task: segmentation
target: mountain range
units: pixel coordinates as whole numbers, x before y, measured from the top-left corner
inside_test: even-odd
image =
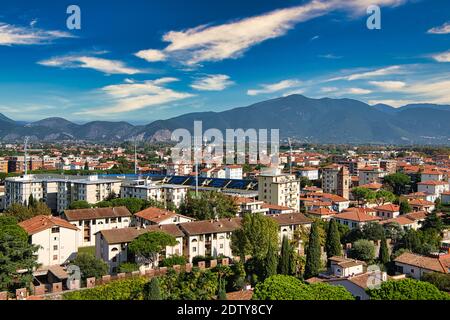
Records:
[[[49,118],[30,123],[17,122],[0,113],[0,141],[19,141],[28,135],[32,140],[51,141],[80,140],[101,142],[124,141],[135,137],[147,141],[168,141],[172,131],[179,128],[186,128],[192,132],[194,120],[203,121],[203,132],[210,128],[216,128],[224,132],[227,129],[280,129],[280,136],[284,138],[291,137],[301,142],[320,143],[383,144],[435,144],[450,145],[450,105],[422,104],[412,104],[397,108],[382,104],[372,106],[357,100],[324,98],[314,99],[299,95],[291,95],[257,103],[246,107],[236,108],[221,112],[205,112],[191,113],[165,120],[159,120],[143,126],[135,126],[126,122],[95,121],[82,124],[77,124],[62,118]]]

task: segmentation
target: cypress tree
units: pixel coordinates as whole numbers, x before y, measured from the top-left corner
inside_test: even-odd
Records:
[[[325,249],[327,254],[327,258],[329,258],[333,256],[340,256],[342,253],[342,246],[340,240],[340,235],[336,221],[332,218],[329,224],[328,230],[326,238]]]
[[[265,278],[272,276],[277,274],[278,260],[277,248],[274,248],[272,242],[269,246],[268,250],[267,255],[264,261],[264,274]]]
[[[311,227],[311,231],[310,231],[308,247],[307,246],[306,262],[304,274],[304,279],[306,279],[317,276],[319,272],[321,265],[321,247],[320,242],[319,227],[317,222],[314,222]]]
[[[383,265],[387,264],[390,260],[389,251],[387,246],[387,242],[385,237],[384,236],[381,240],[379,255],[379,260]]]
[[[147,283],[148,287],[146,296],[146,300],[162,300],[160,289],[159,282],[158,278],[155,277],[154,276],[148,284]]]
[[[279,266],[279,273],[285,275],[289,275],[291,272],[291,250],[289,242],[287,236],[283,236],[281,251],[281,254]]]
[[[224,281],[220,280],[219,284],[219,288],[217,298],[219,300],[227,300],[226,290],[225,289],[225,285]]]

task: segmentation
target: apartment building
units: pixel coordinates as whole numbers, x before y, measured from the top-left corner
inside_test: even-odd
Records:
[[[221,219],[191,222],[179,224],[179,227],[185,235],[184,240],[185,255],[190,263],[195,256],[211,256],[216,257],[222,255],[229,257],[233,256],[231,248],[231,238],[232,232],[240,227],[240,218],[234,218],[230,219]]]
[[[300,168],[298,171],[299,176],[304,177],[311,181],[314,181],[319,179],[319,169],[314,167],[302,167],[304,168]]]
[[[60,218],[49,216],[37,216],[18,224],[27,232],[31,244],[39,246],[37,254],[37,262],[43,266],[60,265],[74,259],[78,251],[78,228],[67,221]]]
[[[366,167],[359,170],[359,185],[362,185],[374,183],[382,183],[383,178],[389,173],[380,168],[374,167]]]
[[[9,157],[8,162],[8,172],[12,172],[21,173],[25,172],[25,157],[23,156],[17,156],[15,157]],[[36,156],[28,156],[26,161],[27,165],[27,170],[30,172],[34,170],[37,170],[42,168],[43,164],[43,162],[41,158]]]
[[[265,205],[264,201],[255,200],[254,198],[236,197],[235,200],[236,204],[238,207],[238,215],[241,216],[247,213],[260,213],[265,215],[269,213],[269,208],[263,206]]]
[[[430,197],[426,199],[433,202],[437,199],[444,193],[450,191],[449,183],[444,181],[443,181],[427,180],[429,181],[424,181],[417,184],[418,188],[418,192],[423,192],[428,195],[430,196]]]
[[[5,181],[5,187],[4,206],[7,208],[14,203],[27,204],[31,194],[35,200],[42,200],[53,210],[57,210],[57,181],[50,177],[45,178],[43,177],[31,175],[7,178]]]
[[[282,174],[280,170],[276,169],[277,170],[263,172],[258,177],[258,199],[268,203],[292,208],[299,212],[300,209],[300,182],[295,175],[286,174]]]
[[[322,170],[322,188],[324,193],[329,193],[338,195],[347,199],[349,199],[350,177],[348,168],[342,165],[333,164],[325,167]]]
[[[189,187],[180,185],[166,184],[160,184],[153,182],[149,180],[137,180],[133,181],[130,181],[123,183],[120,189],[120,194],[122,198],[137,198],[146,200],[150,200],[150,199],[164,203],[166,205],[171,204],[175,206],[175,207],[179,207],[185,199],[189,189]]]
[[[4,158],[0,158],[0,173],[8,173],[8,160],[7,160]]]
[[[57,181],[58,186],[57,199],[57,211],[61,212],[68,208],[71,203],[75,201],[86,201],[89,203],[94,204],[103,201],[113,194],[119,194],[120,192],[121,180],[113,179],[101,179],[97,176],[90,176],[86,178],[68,178],[64,180],[62,179]]]
[[[96,233],[96,257],[103,260],[108,264],[110,273],[117,273],[117,269],[120,264],[125,262],[129,262],[128,244],[141,235],[148,232],[153,232],[157,231],[161,232],[165,232],[175,237],[177,244],[174,246],[167,246],[163,253],[158,256],[157,260],[175,255],[179,256],[183,255],[183,239],[184,233],[174,224],[167,224],[165,225],[154,225],[143,228],[129,228],[105,230]],[[153,263],[146,263],[142,265],[140,271],[144,271],[152,268],[159,262],[157,261]]]
[[[95,235],[98,231],[129,227],[131,223],[132,215],[126,207],[116,207],[114,208],[91,208],[87,209],[65,210],[63,216],[65,219],[78,228],[78,243],[79,247],[94,246],[96,238]]]

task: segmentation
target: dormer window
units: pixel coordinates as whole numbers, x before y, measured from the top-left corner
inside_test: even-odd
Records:
[[[59,233],[60,232],[60,228],[58,227],[52,227],[51,233]]]

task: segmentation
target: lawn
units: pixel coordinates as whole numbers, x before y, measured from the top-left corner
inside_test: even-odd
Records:
[[[90,254],[94,256],[95,256],[95,246],[91,246],[89,247],[81,247],[78,249],[78,253],[85,253]]]

